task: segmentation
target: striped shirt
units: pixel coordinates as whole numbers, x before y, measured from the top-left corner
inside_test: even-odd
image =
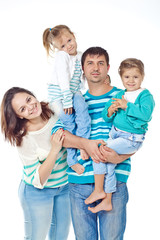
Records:
[[[36,187],[41,189],[44,188],[53,188],[58,187],[64,185],[68,182],[68,177],[66,173],[66,171],[68,167],[66,160],[66,149],[62,148],[58,155],[58,156],[52,171],[49,177],[43,185],[41,185],[40,181],[39,172],[39,168],[43,162],[44,162],[48,155],[50,151],[51,147],[50,139],[51,137],[51,131],[53,126],[56,122],[57,120],[57,116],[53,115],[49,120],[47,124],[41,129],[37,131],[27,132],[29,133],[25,136],[23,138],[22,146],[18,147],[17,147],[19,155],[23,165],[23,181],[27,184],[32,185]]]
[[[120,90],[115,87],[113,87],[113,89],[105,94],[100,96],[94,96],[92,95],[88,92],[84,95],[85,99],[88,104],[89,116],[90,114],[91,120],[91,132],[90,139],[95,140],[99,139],[106,141],[108,141],[107,140],[109,136],[109,131],[111,130],[112,124],[113,123],[107,123],[103,120],[102,115],[102,111],[104,108],[107,101],[108,101],[116,95]],[[94,175],[91,157],[89,160],[85,161],[81,160],[79,149],[77,153],[79,163],[83,165],[85,168],[85,170],[83,174],[79,175],[70,168],[67,170],[69,182],[81,184],[94,183]],[[128,159],[123,162],[117,165],[115,170],[116,174],[117,181],[126,182],[129,176],[131,169],[131,164],[130,159]],[[54,133],[57,129],[56,128],[62,127],[59,120],[53,129]]]
[[[54,62],[53,74],[52,75],[51,81],[48,86],[48,94],[49,102],[62,101],[63,107],[64,108],[68,108],[73,107],[72,98],[75,93],[80,91],[81,85],[81,75],[82,71],[81,66],[81,54],[79,51],[76,56],[71,56],[65,52],[64,51],[60,51],[56,53],[56,54]]]

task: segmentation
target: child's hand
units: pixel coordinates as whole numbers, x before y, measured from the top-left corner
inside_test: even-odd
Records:
[[[114,112],[118,111],[118,109],[117,104],[114,104],[114,103],[108,108],[108,112],[107,116],[110,117],[114,114],[112,113],[116,113]]]
[[[69,115],[73,113],[73,108],[71,107],[72,108],[68,108],[64,109],[65,114],[68,114]]]
[[[114,100],[113,105],[116,104],[117,108],[126,109],[127,107],[127,99],[126,101],[123,95],[122,98],[122,99],[111,98]]]
[[[63,129],[59,129],[58,131],[57,129],[57,132],[51,136],[51,140],[52,150],[57,154],[58,154],[62,147],[63,142],[65,137],[64,132],[64,130]]]

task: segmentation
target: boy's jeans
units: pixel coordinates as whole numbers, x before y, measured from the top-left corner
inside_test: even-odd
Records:
[[[119,154],[130,154],[136,152],[142,145],[145,135],[146,134],[134,134],[126,132],[120,131],[113,126],[109,134],[110,138],[107,141],[107,146],[115,151]],[[103,162],[97,163],[93,162],[94,174],[105,174],[104,191],[107,193],[115,192],[116,190],[116,182],[115,169],[116,165],[115,164],[107,163],[101,163]]]
[[[117,182],[117,192],[113,193],[112,198],[113,210],[109,212],[105,211],[100,211],[99,213],[95,214],[88,210],[88,206],[95,207],[100,201],[95,202],[91,204],[87,205],[84,202],[94,190],[94,184],[75,184],[69,183],[70,194],[72,219],[76,240],[98,240],[98,235],[100,236],[99,240],[123,240],[124,233],[126,225],[126,205],[128,201],[128,192],[126,184],[127,183]],[[98,222],[98,218],[99,220],[99,225]]]

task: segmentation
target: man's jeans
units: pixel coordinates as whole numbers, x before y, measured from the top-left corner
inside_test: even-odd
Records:
[[[72,218],[74,230],[76,236],[76,240],[99,240],[97,239],[104,240],[123,240],[123,237],[126,225],[126,205],[128,201],[128,192],[126,184],[127,183],[117,182],[117,191],[112,194],[112,200],[113,210],[109,212],[105,211],[100,211],[99,213],[95,214],[88,210],[88,206],[94,207],[101,201],[87,205],[84,202],[94,190],[94,184],[74,184],[70,183],[69,186],[70,191],[71,207]],[[99,224],[97,223],[99,218]]]

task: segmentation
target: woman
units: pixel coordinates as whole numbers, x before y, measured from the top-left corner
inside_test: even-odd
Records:
[[[90,140],[73,135],[65,130],[65,137],[64,134],[64,130],[60,129],[53,135],[51,137],[51,131],[57,120],[56,114],[52,111],[47,103],[38,101],[31,91],[17,87],[13,87],[6,92],[3,98],[1,106],[1,128],[2,132],[5,136],[5,140],[8,140],[12,145],[16,145],[23,165],[23,178],[20,184],[19,191],[19,195],[24,214],[25,230],[25,239],[36,240],[44,240],[48,234],[50,240],[64,240],[68,237],[70,222],[70,205],[68,189],[68,180],[66,172],[68,166],[66,160],[66,150],[61,146],[84,149],[96,161],[103,160],[98,148],[98,144],[106,144],[101,140]]]
[[[66,170],[68,166],[66,160],[66,149],[61,147],[64,139],[64,133],[62,129],[59,129],[55,134],[51,136],[51,130],[54,124],[57,120],[57,116],[49,107],[48,103],[43,102],[39,102],[31,92],[23,88],[13,87],[5,93],[1,106],[1,128],[6,140],[8,140],[12,145],[16,145],[23,165],[23,178],[20,184],[19,191],[19,195],[24,214],[25,230],[25,235],[24,239],[40,240],[44,240],[48,234],[49,239],[63,240],[67,239],[70,225],[70,205]]]

